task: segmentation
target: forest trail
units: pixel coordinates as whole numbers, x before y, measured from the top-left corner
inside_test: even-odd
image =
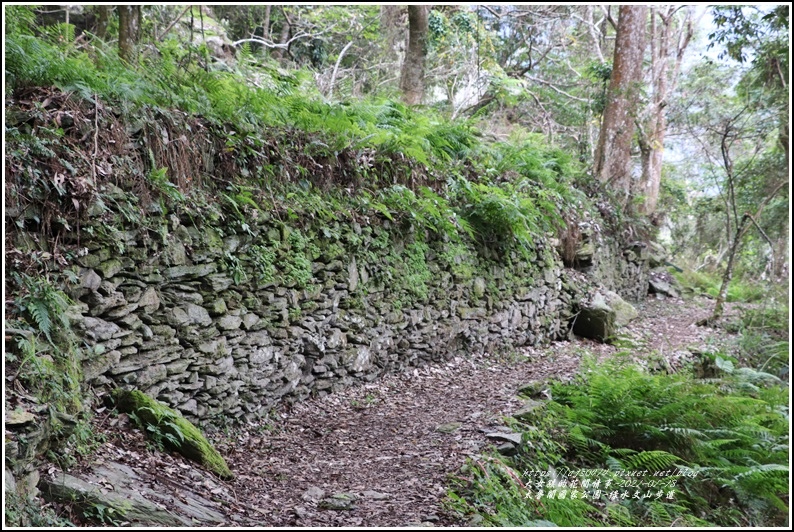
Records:
[[[188,522],[206,518],[188,507],[204,505],[213,525],[238,526],[463,526],[470,525],[444,510],[447,481],[466,461],[496,443],[486,437],[486,433],[504,431],[503,416],[516,412],[524,402],[515,395],[519,387],[533,380],[573,377],[586,351],[602,358],[618,352],[618,347],[579,339],[535,349],[527,348],[503,357],[482,355],[414,369],[319,398],[311,399],[273,413],[267,425],[232,430],[211,437],[238,477],[225,483],[178,457],[149,451],[139,430],[118,431],[125,418],[106,418],[101,428],[109,436],[98,452],[98,463],[119,462],[133,468],[139,480],[138,488],[146,498],[146,490],[157,496],[147,497]],[[706,300],[660,300],[649,298],[636,306],[641,316],[620,332],[629,341],[635,359],[661,361],[653,353],[663,354],[669,368],[676,371],[691,353],[728,340],[713,329],[695,327],[694,322],[707,314],[713,302]]]

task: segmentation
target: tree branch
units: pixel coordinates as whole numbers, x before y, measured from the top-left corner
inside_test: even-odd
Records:
[[[617,30],[617,23],[612,16],[608,8],[602,5],[601,8],[604,13],[606,19],[610,24],[614,30]]]
[[[594,48],[599,61],[602,66],[605,62],[605,59],[602,53],[600,44],[596,30],[596,24],[593,19],[593,10],[592,6],[586,6],[586,12],[590,20],[586,20],[573,13],[572,17],[581,21],[587,28],[589,35],[593,41]]]
[[[589,102],[589,100],[572,95],[556,87],[550,82],[531,76],[525,76],[530,80],[540,84],[545,85],[552,89],[552,90],[569,98],[576,101],[587,103]]]
[[[186,14],[189,9],[191,9],[192,5],[188,5],[169,25],[162,33],[158,38],[158,42],[161,42],[164,37],[182,17]]]
[[[328,95],[329,99],[332,95],[335,81],[340,63],[344,55],[351,46],[353,45],[354,41],[350,41],[342,50],[339,55],[335,64],[331,79],[329,84]]]
[[[773,250],[773,257],[774,255],[774,246],[770,238],[766,234],[760,226],[754,217],[748,213],[744,214],[751,220],[762,236],[767,242]]]
[[[498,19],[502,19],[502,15],[494,11],[491,7],[486,5],[483,5],[478,7],[482,7],[488,11],[495,17]]]
[[[278,44],[267,41],[256,37],[244,39],[241,39],[230,44],[235,47],[240,44],[246,42],[255,42],[269,48],[284,49],[288,49],[291,43],[298,39],[311,36],[313,35],[304,32],[300,32],[287,41],[288,42]]]

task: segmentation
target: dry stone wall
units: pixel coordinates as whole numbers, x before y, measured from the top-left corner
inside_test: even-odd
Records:
[[[207,425],[233,420],[254,420],[280,401],[296,401],[311,394],[323,395],[359,381],[371,381],[386,372],[484,350],[491,352],[523,345],[535,345],[567,336],[577,302],[598,274],[626,297],[647,289],[644,261],[638,256],[625,256],[612,244],[599,244],[606,254],[587,281],[582,274],[563,268],[554,251],[539,244],[536,255],[526,261],[432,235],[417,235],[410,229],[372,220],[325,223],[298,229],[261,214],[256,220],[215,223],[168,217],[149,227],[115,232],[112,237],[82,242],[88,252],[80,258],[79,282],[70,292],[77,302],[70,319],[85,341],[84,377],[95,385],[110,384],[139,389]]]

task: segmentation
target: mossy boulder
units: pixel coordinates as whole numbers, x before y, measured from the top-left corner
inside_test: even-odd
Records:
[[[617,293],[610,291],[605,291],[604,296],[607,304],[615,313],[615,325],[621,327],[626,325],[640,315],[633,305],[627,302]]]
[[[603,297],[596,298],[586,306],[582,307],[574,322],[573,329],[574,334],[587,338],[592,338],[604,342],[609,338],[614,337],[615,327],[615,311],[607,305]]]
[[[119,411],[135,415],[146,428],[154,426],[154,431],[162,435],[162,443],[168,448],[181,454],[187,458],[201,464],[224,479],[230,479],[234,477],[224,459],[205,437],[200,430],[177,412],[138,390],[129,390],[116,389],[113,394],[116,405]]]
[[[637,317],[638,313],[635,308],[624,300],[615,292],[604,290],[595,293],[589,302],[583,304],[573,326],[574,334],[584,337],[597,339],[603,342],[613,338],[617,327],[624,326]]]

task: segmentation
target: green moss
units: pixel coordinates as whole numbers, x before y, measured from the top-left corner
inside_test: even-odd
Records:
[[[307,301],[309,302],[305,302],[301,303],[299,311],[309,314],[313,312],[318,309],[319,305],[314,301]]]
[[[467,246],[461,242],[452,242],[444,244],[442,251],[438,255],[441,262],[445,264],[458,281],[468,281],[473,278],[475,271],[476,257]]]
[[[347,255],[347,250],[338,243],[337,242],[333,242],[323,246],[324,248],[321,255],[325,260],[330,261],[344,257]]]
[[[320,256],[320,249],[307,237],[302,234],[300,230],[291,229],[286,237],[286,246],[284,250],[283,260],[284,262],[283,266],[284,278],[287,283],[303,288],[310,284],[313,280],[312,267],[312,260]]]
[[[50,505],[42,505],[40,499],[29,499],[12,491],[5,491],[5,496],[4,515],[6,526],[15,527],[34,527],[38,528],[67,527],[76,526],[64,517],[57,516]]]
[[[219,253],[223,250],[223,242],[220,234],[216,230],[212,228],[207,227],[202,229],[202,237],[203,243],[210,252]]]
[[[405,278],[405,288],[419,300],[426,300],[428,296],[428,282],[432,279],[432,274],[428,268],[426,257],[428,246],[423,242],[419,241],[415,241],[406,246],[403,255],[404,264],[408,274]]]
[[[113,394],[118,409],[135,417],[147,434],[160,439],[165,446],[181,454],[187,458],[201,464],[224,479],[230,479],[234,477],[224,459],[195,426],[177,412],[138,390],[129,391],[117,389]]]
[[[260,286],[264,286],[274,282],[276,274],[275,262],[276,260],[276,250],[279,244],[278,242],[270,241],[269,245],[255,245],[250,248],[250,255],[253,262],[257,281]]]

